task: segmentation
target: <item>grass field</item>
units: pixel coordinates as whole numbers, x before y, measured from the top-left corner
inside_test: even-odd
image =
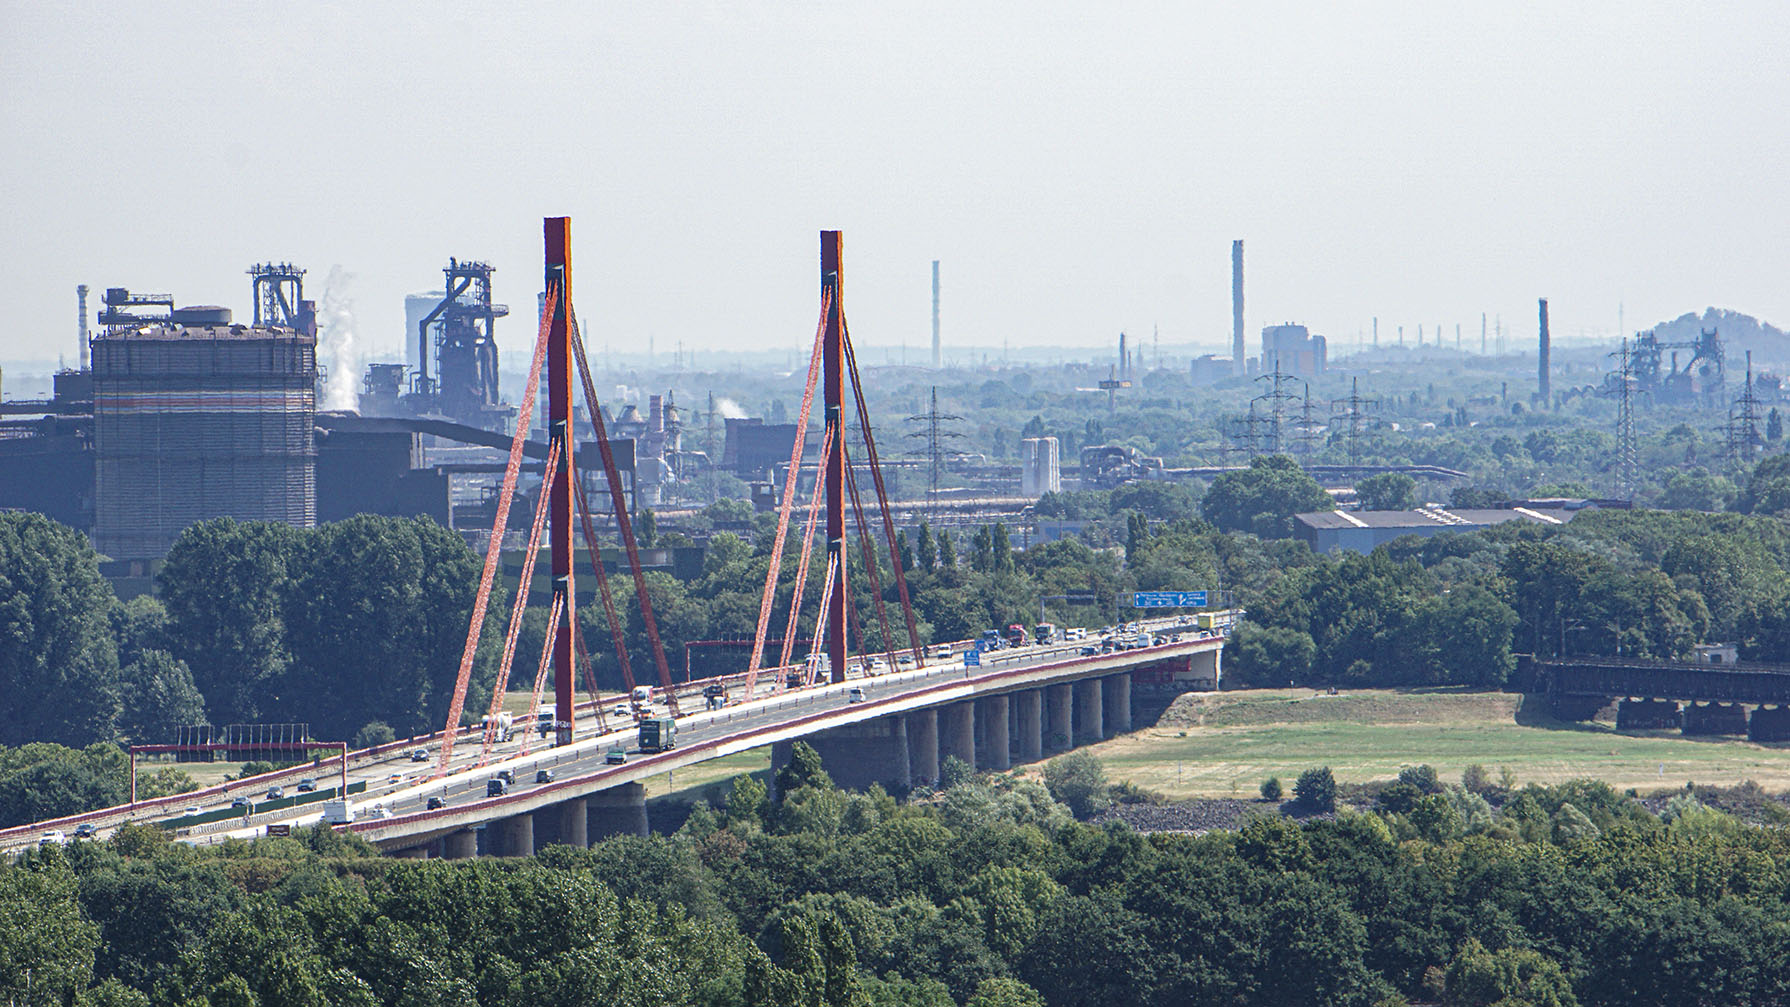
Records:
[[[1682,738],[1677,732],[1617,732],[1608,725],[1557,722],[1524,706],[1523,696],[1476,693],[1404,693],[1370,689],[1339,696],[1316,695],[1309,691],[1264,690],[1183,696],[1156,725],[1091,747],[1115,782],[1124,780],[1177,798],[1251,796],[1265,777],[1278,776],[1288,785],[1305,768],[1328,764],[1340,782],[1359,783],[1394,777],[1402,766],[1429,763],[1446,779],[1455,780],[1466,766],[1479,762],[1495,775],[1507,766],[1520,782],[1553,783],[1577,777],[1595,777],[1619,788],[1651,789],[1685,784],[1733,784],[1751,779],[1773,792],[1790,789],[1790,744],[1760,745],[1737,739]]]

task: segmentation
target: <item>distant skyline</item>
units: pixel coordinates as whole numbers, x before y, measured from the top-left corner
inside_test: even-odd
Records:
[[[1617,334],[1619,304],[1631,330],[1716,305],[1790,327],[1790,127],[1782,117],[1790,7],[1776,3],[1508,5],[1472,12],[1420,4],[816,4],[729,5],[53,3],[0,0],[0,178],[8,239],[0,248],[0,360],[74,358],[75,285],[124,286],[249,313],[247,266],[271,258],[307,267],[307,295],[321,301],[333,267],[362,354],[401,355],[404,295],[437,288],[448,256],[492,261],[497,300],[524,307],[540,286],[540,217],[573,216],[575,297],[594,343],[645,349],[805,351],[817,312],[817,230],[845,230],[847,312],[863,345],[908,345],[915,364],[930,356],[932,259],[941,259],[943,345],[1089,347],[1159,329],[1163,345],[1228,346],[1231,239],[1246,240],[1246,328],[1299,321],[1348,349],[1378,315],[1383,346],[1404,326],[1459,325],[1475,349],[1480,312],[1503,318],[1511,348],[1534,341],[1536,297],[1548,297],[1556,338]],[[526,308],[498,325],[500,344],[518,350],[531,337]]]

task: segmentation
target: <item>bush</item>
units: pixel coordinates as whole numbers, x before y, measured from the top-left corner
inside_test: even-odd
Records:
[[[1086,818],[1105,810],[1110,800],[1107,782],[1103,767],[1098,758],[1085,751],[1076,751],[1046,762],[1044,773],[1046,785],[1054,799],[1068,806],[1078,818]]]
[[[1426,795],[1433,795],[1441,792],[1443,788],[1438,775],[1433,767],[1426,764],[1417,766],[1402,768],[1398,775],[1398,781],[1415,787]]]
[[[1492,781],[1489,773],[1482,764],[1471,764],[1462,773],[1462,786],[1466,791],[1483,796],[1496,792],[1498,788]]]
[[[1336,783],[1331,770],[1328,766],[1306,770],[1301,774],[1295,784],[1294,791],[1296,799],[1301,806],[1316,812],[1327,812],[1335,809]]]
[[[351,742],[351,749],[362,749],[390,743],[396,740],[396,733],[390,725],[382,721],[373,721],[366,724],[356,732]]]
[[[1260,789],[1261,798],[1266,801],[1281,801],[1284,793],[1282,784],[1278,777],[1270,777],[1261,784]]]
[[[973,778],[974,770],[966,761],[952,754],[944,759],[940,767],[940,789],[947,790],[963,785]]]

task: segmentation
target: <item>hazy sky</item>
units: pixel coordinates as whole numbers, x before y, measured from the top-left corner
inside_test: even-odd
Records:
[[[846,231],[846,307],[862,344],[928,343],[930,259],[942,259],[946,344],[1087,345],[1159,325],[1163,342],[1228,342],[1230,240],[1247,239],[1248,327],[1296,319],[1347,344],[1378,314],[1384,341],[1396,326],[1464,322],[1474,343],[1481,310],[1532,338],[1536,296],[1549,296],[1557,333],[1615,332],[1620,301],[1631,328],[1715,304],[1790,324],[1790,3],[1644,3],[1456,4],[788,3],[81,3],[0,0],[0,189],[7,240],[0,242],[0,359],[73,357],[74,285],[122,286],[250,311],[246,266],[271,257],[306,265],[315,297],[334,265],[346,272],[362,343],[398,352],[404,293],[437,287],[449,255],[493,261],[498,299],[527,306],[540,284],[542,215],[573,217],[575,297],[591,333],[617,348],[771,348],[807,346],[817,309],[817,230]],[[522,349],[533,333],[513,318],[498,330],[506,349]]]

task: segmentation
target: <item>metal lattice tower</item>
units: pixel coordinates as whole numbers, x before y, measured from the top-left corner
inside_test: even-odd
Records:
[[[1633,359],[1627,338],[1624,336],[1620,351],[1617,434],[1618,442],[1617,471],[1620,496],[1633,501],[1638,481],[1638,456],[1633,411],[1634,384]]]
[[[1348,451],[1351,465],[1359,465],[1361,459],[1359,439],[1363,424],[1369,414],[1378,404],[1379,400],[1359,395],[1358,378],[1351,378],[1351,393],[1348,397],[1332,402],[1332,420],[1346,422],[1348,427]]]
[[[1296,380],[1294,376],[1281,370],[1276,355],[1273,371],[1255,378],[1258,383],[1268,382],[1268,390],[1252,398],[1252,416],[1254,404],[1258,402],[1266,403],[1263,421],[1267,424],[1266,453],[1279,454],[1286,452],[1284,429],[1287,404],[1298,397],[1288,387]]]
[[[1317,453],[1317,441],[1324,424],[1316,419],[1308,381],[1303,386],[1303,394],[1299,418],[1295,424],[1296,431],[1295,438],[1299,452],[1308,459]]]
[[[940,477],[946,452],[945,442],[963,436],[955,431],[947,429],[944,424],[963,420],[961,416],[941,413],[938,406],[936,386],[932,386],[930,397],[930,407],[926,413],[907,417],[906,422],[922,424],[920,429],[906,435],[911,439],[923,439],[924,446],[913,453],[928,457],[929,485],[928,508],[929,517],[933,516],[936,509]]]
[[[1759,429],[1759,401],[1754,392],[1751,369],[1750,350],[1746,356],[1745,382],[1741,396],[1731,405],[1725,431],[1729,460],[1736,465],[1746,462],[1763,451],[1765,443]]]

